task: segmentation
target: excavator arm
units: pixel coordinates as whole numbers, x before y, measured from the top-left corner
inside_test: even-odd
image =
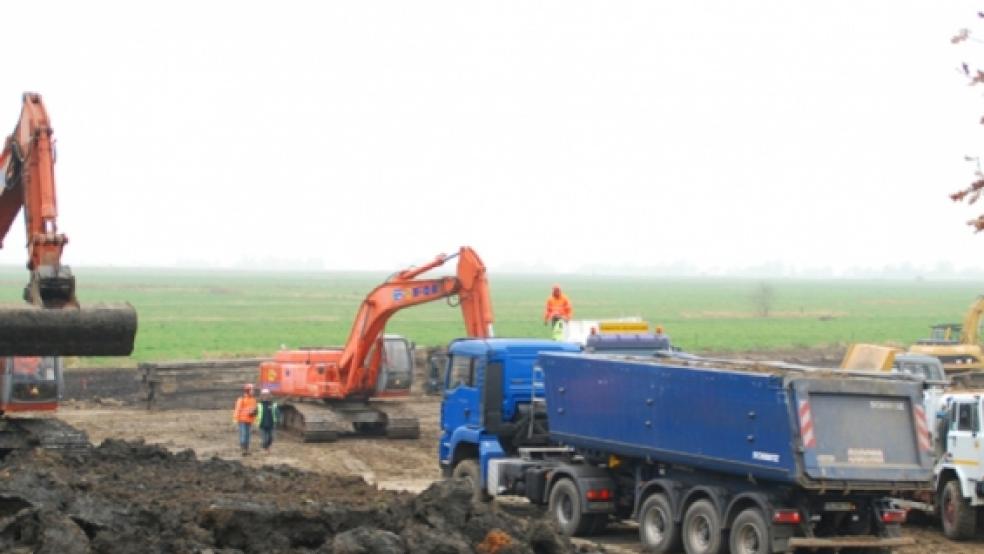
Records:
[[[61,264],[61,255],[68,238],[57,231],[57,210],[53,167],[55,158],[51,127],[46,110],[38,93],[24,93],[20,119],[14,131],[7,139],[0,161],[3,171],[3,186],[0,192],[0,245],[16,217],[23,207],[26,227],[30,280],[25,290],[25,300],[32,304],[48,307],[78,306],[75,294],[75,281],[69,268]]]
[[[382,353],[381,341],[386,324],[395,313],[403,309],[440,299],[457,296],[464,320],[467,334],[472,337],[489,337],[493,335],[493,317],[485,265],[471,247],[463,247],[453,256],[439,255],[431,262],[421,267],[404,270],[396,274],[370,292],[360,307],[339,363],[345,378],[345,389],[349,391],[371,391],[377,379],[381,360],[378,355],[368,356],[371,352]],[[420,275],[440,266],[454,258],[458,258],[457,276],[434,279],[417,279]]]
[[[982,314],[984,314],[984,296],[978,296],[968,310],[965,316],[961,332],[960,343],[966,345],[977,345],[979,340],[979,331]]]
[[[108,304],[80,307],[75,292],[75,279],[69,267],[60,262],[67,236],[58,232],[54,170],[55,154],[52,128],[40,94],[24,92],[21,114],[12,134],[7,137],[0,152],[0,246],[17,216],[23,209],[27,234],[29,280],[23,295],[30,306],[0,306],[0,356],[115,355],[128,355],[132,352],[136,329],[136,313],[129,304]]]

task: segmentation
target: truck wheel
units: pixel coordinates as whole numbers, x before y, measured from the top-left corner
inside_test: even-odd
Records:
[[[959,482],[955,480],[950,480],[944,486],[941,492],[939,501],[943,531],[944,535],[951,540],[965,540],[973,537],[976,533],[976,512],[963,497]]]
[[[561,533],[568,536],[582,536],[590,533],[595,524],[595,516],[591,514],[583,514],[580,492],[574,482],[567,478],[562,478],[556,482],[551,490],[549,498],[549,510]]]
[[[731,527],[730,536],[730,554],[764,554],[772,551],[771,538],[769,532],[769,527],[760,509],[756,508],[745,508],[735,519]]]
[[[679,527],[674,523],[672,508],[667,496],[661,493],[656,493],[647,497],[640,509],[638,520],[639,524],[640,542],[652,552],[659,554],[678,551],[680,546]]]
[[[682,531],[682,540],[686,554],[718,554],[722,546],[722,529],[719,515],[713,503],[706,499],[702,499],[695,502],[688,508],[684,517]]]
[[[464,459],[457,463],[452,473],[452,478],[457,479],[463,479],[468,481],[472,484],[473,491],[472,500],[479,502],[489,502],[491,498],[482,486],[478,461],[474,459]]]

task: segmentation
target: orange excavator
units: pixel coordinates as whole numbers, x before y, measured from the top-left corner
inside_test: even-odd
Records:
[[[26,226],[29,280],[24,290],[26,304],[0,305],[0,414],[21,411],[51,411],[56,409],[62,388],[60,356],[123,356],[132,353],[137,324],[136,312],[128,303],[80,306],[75,293],[75,279],[69,267],[61,263],[62,250],[69,239],[58,231],[54,171],[55,155],[52,129],[41,96],[36,93],[24,93],[20,117],[14,131],[6,140],[0,153],[0,243],[5,238],[19,212],[23,209]]]
[[[355,434],[383,435],[392,438],[415,438],[419,436],[419,422],[393,400],[409,395],[413,366],[413,347],[404,338],[385,334],[386,323],[397,311],[444,298],[460,306],[468,336],[480,338],[493,336],[493,317],[485,265],[471,247],[462,247],[458,253],[450,256],[440,255],[425,266],[399,271],[370,292],[360,306],[345,346],[340,348],[308,348],[278,351],[273,361],[260,364],[260,384],[274,395],[297,400],[284,404],[282,421],[287,428],[299,433],[306,442],[335,441],[340,435]],[[456,275],[429,279],[418,278],[424,273],[443,265],[455,257],[458,261]]]

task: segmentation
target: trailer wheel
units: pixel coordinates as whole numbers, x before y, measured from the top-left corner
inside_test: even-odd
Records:
[[[939,501],[943,531],[945,536],[952,540],[965,540],[973,537],[976,533],[976,511],[963,497],[959,482],[955,479],[947,482],[941,491]]]
[[[661,493],[657,493],[648,496],[641,506],[638,519],[640,536],[640,542],[652,552],[659,554],[678,551],[680,547],[680,535],[678,526],[674,523],[672,507],[667,496]]]
[[[591,514],[583,514],[580,492],[574,482],[567,478],[562,478],[555,483],[549,495],[549,511],[562,534],[569,536],[582,536],[590,533],[595,525],[596,516]]]
[[[686,554],[718,554],[722,546],[722,530],[720,518],[714,504],[708,500],[704,499],[695,502],[688,508],[684,517],[682,531],[682,540]]]
[[[730,536],[730,554],[762,554],[771,552],[771,544],[770,529],[760,509],[756,508],[745,508],[735,519],[731,527]]]
[[[462,459],[456,464],[452,473],[452,478],[459,479],[463,479],[469,481],[473,489],[472,500],[479,502],[487,502],[491,500],[491,496],[487,494],[481,483],[480,471],[477,459]]]

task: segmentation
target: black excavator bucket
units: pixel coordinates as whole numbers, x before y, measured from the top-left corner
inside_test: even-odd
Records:
[[[46,308],[31,305],[9,304],[0,304],[0,356],[125,356],[132,353],[137,326],[137,314],[129,303],[96,304],[80,307]]]
[[[68,306],[79,306],[75,293],[75,278],[68,266],[43,266],[31,274],[31,278],[24,291],[24,300],[31,304],[39,304],[47,308],[60,308]]]

